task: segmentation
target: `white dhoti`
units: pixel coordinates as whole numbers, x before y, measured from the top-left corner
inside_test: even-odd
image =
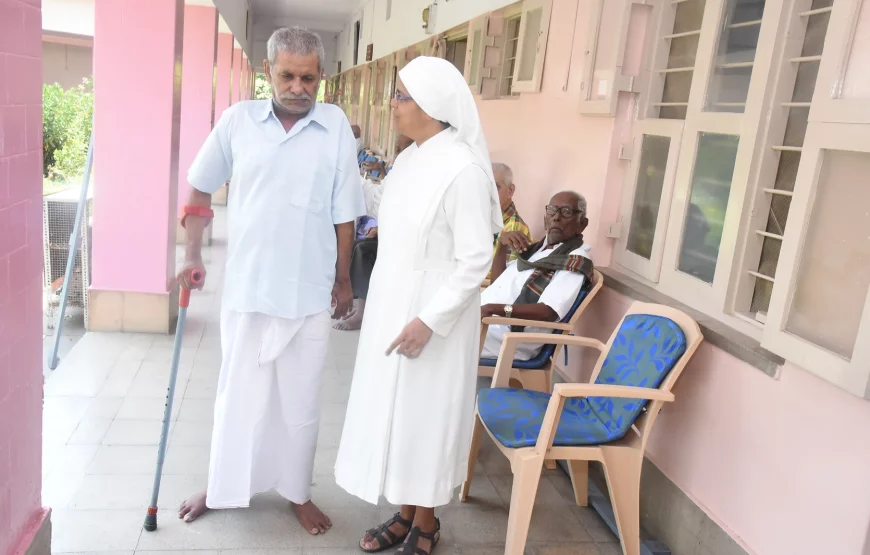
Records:
[[[213,509],[247,507],[253,495],[272,490],[294,503],[301,504],[309,501],[314,459],[319,426],[322,375],[329,337],[330,318],[327,312],[293,320],[278,318],[256,313],[246,313],[224,310],[221,316],[222,363],[215,406],[206,505]]]

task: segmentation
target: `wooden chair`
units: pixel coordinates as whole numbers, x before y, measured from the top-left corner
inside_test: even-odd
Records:
[[[675,400],[671,389],[703,339],[697,323],[686,314],[670,307],[634,302],[606,345],[595,339],[564,335],[554,338],[546,334],[508,333],[503,343],[491,388],[481,390],[479,394],[467,478],[461,493],[461,501],[466,501],[485,430],[510,462],[514,476],[507,533],[505,555],[521,555],[524,551],[536,493],[545,459],[567,460],[569,466],[577,505],[587,505],[588,461],[598,461],[603,464],[624,554],[640,555],[639,497],[640,477],[645,447],[653,425],[664,403]],[[557,384],[552,394],[507,388],[511,375],[510,362],[517,344],[527,341],[538,342],[555,340],[561,345],[596,348],[602,353],[587,384]]]
[[[551,335],[567,334],[574,335],[581,316],[601,289],[603,285],[603,275],[594,269],[590,287],[584,287],[578,295],[573,306],[560,322],[544,322],[502,317],[487,317],[482,320],[480,347],[482,351],[489,325],[519,325],[553,330]],[[557,348],[548,338],[539,354],[529,360],[513,360],[510,376],[511,381],[521,384],[523,389],[530,389],[549,393],[551,389],[553,371],[556,364]],[[493,377],[496,365],[496,359],[482,357],[479,362],[478,377]]]

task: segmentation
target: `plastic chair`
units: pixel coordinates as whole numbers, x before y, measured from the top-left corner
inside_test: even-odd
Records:
[[[559,335],[565,333],[574,335],[580,317],[603,286],[603,275],[594,269],[591,284],[580,291],[572,307],[560,322],[544,322],[502,317],[487,317],[482,320],[480,346],[481,352],[489,325],[519,325],[553,330],[550,335]],[[524,388],[549,393],[551,389],[553,371],[556,364],[556,345],[544,340],[545,345],[537,355],[529,360],[514,360],[510,374],[511,381],[517,382]],[[478,377],[493,377],[497,359],[481,358],[479,362]]]
[[[606,345],[595,339],[562,335],[557,344],[599,349],[601,354],[591,376],[591,384],[557,384],[552,395],[535,391],[508,389],[510,360],[518,343],[529,341],[537,342],[549,340],[545,334],[508,333],[503,344],[491,388],[479,392],[467,478],[461,493],[461,501],[466,502],[484,432],[488,433],[502,453],[509,459],[514,476],[506,542],[505,555],[521,555],[524,549],[544,459],[566,460],[569,466],[577,505],[587,505],[588,461],[600,461],[604,468],[624,555],[640,555],[639,495],[640,477],[645,448],[653,425],[664,403],[674,400],[672,388],[703,339],[697,323],[684,313],[670,307],[634,302]]]
[[[363,157],[363,160],[358,164],[361,165],[365,162],[377,162],[380,160],[376,156],[372,155],[367,155]],[[374,170],[369,172],[369,174],[373,179],[377,179],[381,177],[381,172],[378,170]]]

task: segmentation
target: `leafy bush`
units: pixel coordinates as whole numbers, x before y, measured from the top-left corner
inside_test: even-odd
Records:
[[[271,87],[266,78],[265,74],[261,73],[257,73],[255,79],[255,92],[254,99],[268,99],[272,97],[272,92]]]
[[[81,85],[67,90],[57,83],[44,86],[43,95],[43,166],[44,176],[55,181],[71,181],[83,174],[92,125],[93,107],[93,87],[91,78],[86,78]]]

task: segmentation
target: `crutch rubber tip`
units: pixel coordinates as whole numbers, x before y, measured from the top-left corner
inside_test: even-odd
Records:
[[[143,527],[145,531],[152,532],[157,530],[157,517],[156,513],[152,515],[149,509],[149,514],[146,515],[145,521]]]

